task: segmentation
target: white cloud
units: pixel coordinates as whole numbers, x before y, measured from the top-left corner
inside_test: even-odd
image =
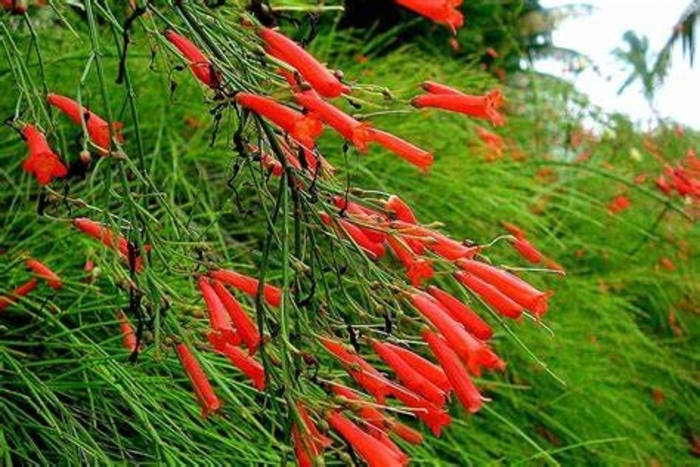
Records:
[[[640,84],[631,85],[621,96],[616,93],[628,75],[622,64],[616,62],[610,51],[617,47],[625,48],[622,36],[626,30],[632,30],[640,36],[648,36],[651,50],[657,52],[663,47],[671,33],[674,25],[688,4],[690,0],[651,0],[643,1],[611,0],[590,0],[585,2],[595,7],[592,14],[566,20],[553,35],[555,45],[576,50],[590,57],[600,72],[588,69],[573,79],[579,89],[589,95],[592,101],[607,110],[621,112],[645,125],[655,117],[644,99]],[[682,57],[680,43],[675,51],[669,76],[661,88],[657,90],[654,103],[661,116],[700,129],[700,57],[696,57],[695,68],[691,68],[687,57]],[[546,72],[572,79],[573,75],[564,73],[562,63],[545,60],[538,64],[537,68]],[[542,7],[550,7],[571,4],[571,1],[551,0],[541,0]]]

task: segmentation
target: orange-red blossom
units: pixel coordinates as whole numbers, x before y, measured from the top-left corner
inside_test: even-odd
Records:
[[[189,65],[194,75],[205,85],[213,89],[218,88],[221,84],[222,78],[221,74],[197,46],[188,39],[172,30],[168,29],[164,33],[165,38],[176,47],[189,63]]]
[[[323,96],[331,98],[337,97],[343,93],[350,93],[350,88],[340,82],[336,76],[304,49],[286,36],[274,30],[262,26],[256,33],[264,40],[266,52],[296,69],[299,73],[311,86],[317,92]]]
[[[484,95],[469,95],[447,86],[429,81],[422,83],[422,88],[429,93],[418,96],[412,100],[412,104],[416,107],[421,108],[429,107],[441,109],[464,114],[477,118],[490,120],[494,126],[499,126],[505,124],[505,118],[497,111],[503,102],[503,97],[500,91],[495,89]]]
[[[52,151],[47,142],[45,135],[32,125],[27,124],[22,129],[22,134],[26,139],[29,151],[29,154],[23,163],[22,167],[26,172],[33,173],[40,185],[47,185],[55,178],[63,178],[68,174],[68,170],[64,163],[60,160],[59,156]]]
[[[51,93],[46,97],[49,104],[59,109],[77,124],[82,124],[83,120],[89,136],[94,144],[104,151],[108,151],[111,146],[110,134],[113,134],[116,139],[119,143],[123,142],[123,136],[120,131],[122,127],[122,122],[112,122],[111,125],[101,117],[82,106],[77,102],[67,97]]]

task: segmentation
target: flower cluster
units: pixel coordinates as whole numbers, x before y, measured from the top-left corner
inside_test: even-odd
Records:
[[[390,413],[394,411],[421,422],[437,437],[451,424],[450,403],[455,398],[469,414],[479,412],[487,399],[479,380],[485,372],[504,371],[507,363],[494,351],[493,330],[487,309],[504,318],[518,320],[527,313],[539,321],[547,312],[551,292],[537,289],[522,278],[490,263],[487,254],[493,246],[452,239],[435,224],[422,224],[410,206],[396,194],[355,191],[339,179],[323,151],[323,131],[332,130],[344,141],[343,150],[363,154],[378,146],[426,172],[434,162],[433,153],[343,110],[342,102],[363,92],[362,87],[350,85],[294,41],[273,28],[245,25],[249,37],[260,41],[266,62],[274,66],[273,92],[242,85],[216,50],[197,47],[210,41],[185,37],[172,26],[154,35],[182,59],[219,108],[233,109],[240,127],[233,139],[238,154],[249,163],[259,163],[259,179],[280,181],[278,190],[289,190],[296,205],[293,215],[299,252],[308,244],[317,251],[325,241],[363,265],[352,270],[359,276],[365,271],[375,271],[376,284],[360,276],[368,291],[344,290],[352,304],[354,294],[377,294],[371,301],[387,313],[361,309],[362,333],[349,318],[343,332],[326,317],[327,308],[343,306],[327,294],[313,307],[304,307],[299,284],[312,267],[285,249],[282,253],[286,275],[279,287],[265,282],[266,273],[254,278],[232,269],[215,256],[205,258],[201,251],[194,270],[187,273],[205,306],[207,319],[195,320],[196,326],[205,327],[207,336],[167,331],[205,417],[226,410],[205,370],[207,354],[226,361],[246,377],[251,391],[279,390],[289,417],[289,435],[299,466],[316,465],[335,438],[344,440],[367,464],[379,466],[406,465],[410,457],[391,439],[396,436],[413,445],[424,441],[421,433]],[[156,276],[150,253],[162,254],[145,221],[137,228],[105,210],[102,223],[70,214],[70,225],[113,252],[128,268],[128,276],[120,270],[131,310],[141,310],[141,285]],[[498,125],[506,124],[500,109],[505,100],[498,89],[479,96],[427,80],[421,84],[425,93],[413,98],[405,108],[430,108],[449,111]],[[85,141],[103,155],[119,156],[107,160],[135,171],[122,149],[122,123],[105,120],[71,98],[51,93],[45,99],[85,131]],[[43,185],[68,175],[68,169],[48,145],[45,136],[30,124],[21,127],[31,154],[23,166]],[[397,2],[454,30],[463,24],[459,1]],[[135,356],[151,342],[142,342],[144,321],[138,313],[116,312],[123,347]],[[42,264],[32,259],[26,263],[37,276],[0,300],[0,310],[36,288],[38,278],[57,289],[62,280]],[[513,247],[530,263],[561,269],[533,247],[518,228],[511,227]],[[308,320],[317,319],[321,326],[297,329],[291,339],[289,310]],[[501,152],[505,142],[480,126],[477,134],[495,151]],[[313,386],[316,397],[291,389],[294,384]],[[341,376],[319,363],[320,359],[344,370]],[[402,316],[398,329],[392,329],[391,313]],[[342,287],[341,265],[333,271]],[[124,170],[125,192],[130,180]],[[129,319],[139,319],[136,331]],[[321,271],[334,267],[321,263]],[[290,269],[299,274],[291,281]]]

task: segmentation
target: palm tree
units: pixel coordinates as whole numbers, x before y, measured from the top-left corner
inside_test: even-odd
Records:
[[[682,45],[683,53],[688,55],[689,61],[692,67],[696,48],[695,32],[695,28],[700,20],[700,0],[693,0],[690,4],[684,11],[675,26],[672,34],[659,55],[659,62],[665,62],[666,66],[670,63],[669,59],[671,51],[680,38]]]

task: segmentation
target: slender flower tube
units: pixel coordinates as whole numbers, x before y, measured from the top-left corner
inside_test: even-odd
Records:
[[[502,221],[502,224],[507,231],[516,238],[519,239],[524,239],[527,237],[526,236],[523,230],[517,226],[513,224],[508,222]]]
[[[256,325],[253,321],[243,309],[239,303],[235,298],[225,287],[221,282],[214,281],[212,285],[214,291],[227,311],[230,318],[237,330],[242,340],[248,348],[250,355],[254,355],[260,343],[261,338]]]
[[[233,344],[239,342],[239,338],[232,325],[225,306],[214,289],[209,279],[205,277],[201,277],[198,281],[198,286],[206,304],[209,315],[210,325],[213,331],[221,336],[224,343],[229,343]]]
[[[325,123],[333,128],[346,140],[350,142],[357,147],[360,152],[366,152],[368,143],[373,140],[373,132],[371,127],[366,123],[361,122],[348,115],[341,110],[315,96],[302,93],[298,93],[293,96],[297,102],[310,112],[314,113]]]
[[[407,224],[411,224],[416,225],[418,221],[415,215],[411,209],[401,198],[396,195],[390,195],[385,204],[385,209],[394,213],[395,218]]]
[[[122,335],[122,343],[125,348],[132,353],[136,351],[138,347],[137,337],[132,326],[129,321],[126,315],[122,310],[117,310],[117,317],[120,324],[120,328]]]
[[[342,83],[324,66],[303,48],[287,37],[276,31],[262,26],[257,32],[264,42],[266,51],[272,56],[288,64],[297,70],[302,77],[312,86],[315,91],[325,97],[332,98],[337,97],[343,93],[350,93],[350,88]]]
[[[463,325],[467,331],[479,339],[485,341],[490,339],[493,334],[492,328],[476,313],[464,303],[451,295],[435,286],[429,286],[428,291],[448,312],[453,319]]]
[[[391,195],[385,203],[385,209],[394,215],[395,219],[405,224],[416,225],[418,221],[415,215],[409,206],[400,198],[396,195]],[[425,246],[421,241],[408,237],[404,236],[403,240],[408,244],[413,252],[418,255],[422,255],[425,250]]]
[[[54,289],[60,289],[62,286],[62,281],[60,277],[53,271],[43,263],[37,260],[33,259],[28,259],[25,263],[27,267],[33,271],[38,277],[46,281],[49,286]]]
[[[119,255],[128,262],[131,262],[130,254],[130,250],[135,250],[135,246],[131,245],[123,236],[114,233],[113,231],[99,223],[86,218],[75,218],[72,223],[75,227],[90,236],[102,242],[104,245],[117,251]],[[143,261],[137,251],[134,260],[134,268],[138,273],[143,269]],[[144,247],[147,251],[151,248],[149,244]]]
[[[385,251],[384,246],[380,243],[371,240],[364,232],[361,228],[345,219],[339,218],[334,220],[339,226],[344,235],[348,237],[366,254],[373,260],[378,260],[384,255]],[[334,226],[334,221],[326,212],[320,212],[319,215],[323,224],[330,226]]]
[[[434,272],[432,260],[420,256],[415,253],[415,248],[410,247],[409,239],[405,238],[400,240],[398,237],[392,236],[387,237],[389,246],[406,270],[406,274],[409,280],[414,287],[420,287],[423,280],[431,280],[434,276]]]
[[[49,146],[45,136],[34,126],[27,124],[22,129],[22,134],[26,139],[29,150],[29,154],[22,166],[23,170],[29,173],[33,173],[40,185],[47,185],[55,178],[64,178],[68,173],[68,169],[60,159],[58,155],[53,152]]]
[[[523,258],[527,261],[533,264],[537,264],[543,261],[544,255],[531,244],[527,239],[523,238],[515,238],[512,242],[513,246],[518,253]]]
[[[345,439],[370,467],[382,467],[403,466],[408,464],[408,458],[399,459],[395,452],[383,444],[378,440],[362,430],[356,425],[338,412],[331,412],[328,417],[329,425]]]
[[[298,466],[301,467],[318,465],[322,450],[332,444],[332,440],[321,434],[309,415],[306,409],[298,400],[295,404],[301,423],[296,420],[292,426],[292,434],[294,442],[294,448]]]
[[[449,261],[454,261],[461,258],[471,258],[481,251],[481,246],[467,246],[452,239],[432,229],[404,222],[400,220],[389,221],[389,227],[408,240],[410,237],[415,242],[419,241],[436,254]]]
[[[478,277],[484,281],[492,285],[505,295],[530,311],[536,316],[541,317],[547,312],[548,304],[548,299],[552,296],[553,292],[543,292],[538,290],[520,278],[503,270],[478,261],[464,259],[458,262],[458,266],[465,271]]]
[[[231,363],[248,377],[255,388],[262,392],[265,388],[265,374],[264,367],[250,355],[246,355],[240,348],[230,344],[225,344],[217,348],[215,347],[216,350],[228,358]]]
[[[222,79],[221,73],[216,69],[212,63],[193,42],[171,29],[167,29],[164,33],[165,38],[176,47],[189,63],[190,68],[197,79],[210,88],[215,89],[221,85]]]
[[[391,349],[412,367],[446,393],[450,391],[451,387],[442,368],[408,349],[389,343],[384,344]]]
[[[405,245],[400,239],[395,236],[387,236],[387,241],[391,249],[402,264],[406,270],[406,274],[409,280],[414,287],[420,287],[422,281],[432,279],[434,275],[434,271],[431,259],[416,256],[409,246]]]
[[[445,25],[451,29],[454,34],[456,30],[462,27],[464,22],[464,18],[461,12],[457,8],[462,4],[462,0],[395,0],[395,3],[413,11],[439,24]]]
[[[383,215],[369,208],[364,207],[341,196],[333,196],[332,200],[335,206],[339,208],[341,212],[349,214],[363,224],[380,224],[386,219]],[[369,227],[358,225],[358,226],[369,240],[377,243],[381,243],[385,240],[387,236],[385,232],[381,230],[375,230]]]
[[[303,146],[309,148],[314,148],[316,140],[323,130],[323,124],[314,116],[308,115],[304,115],[269,98],[263,96],[247,93],[239,92],[235,97],[236,102],[240,105],[270,120],[282,129]]]
[[[319,339],[324,347],[341,361],[345,369],[356,382],[366,390],[381,404],[385,404],[385,397],[392,393],[392,383],[383,375],[371,365],[362,358],[346,349],[342,344],[329,338],[321,337]]]
[[[456,89],[446,85],[439,83],[431,81],[426,81],[421,84],[422,89],[431,94],[437,94],[460,95],[465,96],[466,94]]]
[[[404,360],[389,347],[379,341],[374,340],[371,345],[378,356],[393,370],[400,381],[406,388],[413,391],[427,400],[440,407],[445,405],[446,393],[434,384]]]
[[[176,351],[180,359],[184,369],[188,376],[194,389],[197,398],[202,409],[202,417],[206,418],[209,413],[218,411],[221,407],[220,402],[213,390],[211,385],[199,363],[189,349],[185,344],[180,343],[176,345]]]
[[[480,410],[483,402],[480,393],[472,381],[457,355],[443,339],[429,330],[425,329],[422,334],[424,340],[427,342],[437,359],[441,364],[458,398],[462,404],[469,412],[474,413]]]
[[[108,122],[70,98],[52,93],[46,97],[49,104],[56,107],[77,124],[80,124],[84,121],[89,136],[93,143],[101,149],[105,151],[109,150],[111,146],[110,133],[112,133],[115,138],[119,143],[123,143],[123,136],[120,131],[122,128],[122,122],[112,122],[111,127]]]
[[[490,355],[485,344],[477,339],[466,331],[463,327],[450,317],[449,313],[442,307],[437,300],[425,293],[422,292],[411,295],[411,301],[418,310],[426,319],[431,324],[443,335],[450,345],[465,363],[471,372],[480,376],[481,366],[487,366],[490,362]]]
[[[435,94],[430,93],[419,96],[413,99],[412,103],[415,107],[422,108],[431,107],[464,114],[477,118],[490,120],[494,126],[502,126],[505,122],[504,117],[498,113],[498,108],[502,105],[503,99],[502,94],[497,90],[492,90],[487,94],[482,96],[462,94],[445,93]]]
[[[368,425],[366,428],[366,432],[371,436],[379,441],[392,452],[397,460],[402,464],[409,464],[410,459],[406,453],[402,451],[400,447],[391,439],[385,430],[376,427],[372,425]]]
[[[508,318],[515,319],[520,318],[524,310],[523,306],[517,303],[493,286],[481,279],[473,275],[467,274],[461,271],[454,272],[454,277],[467,288],[480,297],[490,306],[503,316]]]
[[[381,428],[388,427],[390,423],[389,417],[371,404],[366,401],[355,391],[347,387],[337,383],[329,383],[329,387],[334,394],[346,400],[351,403],[350,408],[360,416],[367,423]]]
[[[221,269],[212,271],[208,274],[214,279],[222,282],[254,298],[258,295],[259,280],[230,270]],[[274,307],[279,307],[282,300],[282,290],[270,284],[264,284],[263,293],[264,300],[270,305]]]
[[[0,297],[0,311],[3,311],[7,307],[15,303],[15,299],[19,297],[25,297],[33,290],[37,287],[38,283],[37,279],[34,278],[19,286],[12,291],[8,294]]]
[[[420,396],[399,385],[395,384],[391,386],[391,394],[399,400],[411,410],[413,414],[425,423],[434,435],[439,437],[443,427],[451,423],[451,416],[443,410]]]
[[[426,170],[432,165],[434,159],[432,154],[396,136],[383,131],[374,129],[372,132],[372,140],[403,159],[421,169]]]

